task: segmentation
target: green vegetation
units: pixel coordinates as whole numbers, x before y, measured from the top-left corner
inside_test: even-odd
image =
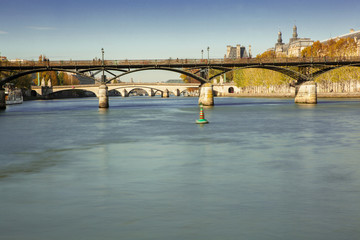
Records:
[[[293,80],[289,77],[283,74],[271,70],[263,69],[240,69],[242,70],[238,70],[234,71],[234,78],[233,80],[238,87],[260,86],[264,86],[268,87],[272,86],[281,85],[287,83],[288,83]]]
[[[13,82],[15,87],[25,89],[31,89],[32,79],[30,75],[26,75],[26,76],[21,77],[14,80]],[[0,79],[2,79],[10,76],[14,74],[15,73],[10,72],[2,71],[0,73]]]
[[[47,71],[45,72],[43,72],[39,73],[40,85],[43,78],[45,80],[46,85],[50,79],[52,86],[63,85],[75,85],[79,84],[79,80],[75,77],[71,75],[69,75],[63,72]],[[36,78],[33,79],[33,81],[34,85],[38,85],[38,78],[36,74]]]
[[[69,75],[63,72],[48,71],[44,72],[40,72],[39,75],[40,84],[38,82],[38,76],[32,80],[35,85],[40,85],[42,80],[43,79],[45,79],[46,83],[46,85],[50,79],[52,86],[63,85],[75,85],[79,84],[79,80],[75,77],[71,75]],[[50,61],[44,55],[40,55],[39,58],[39,62],[43,62]]]

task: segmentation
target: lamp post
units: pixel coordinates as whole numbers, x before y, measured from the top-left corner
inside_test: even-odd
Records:
[[[201,58],[203,61],[203,56],[204,50],[201,50]]]
[[[104,73],[105,71],[104,64],[105,66],[104,61],[104,49],[103,48],[101,49],[102,53],[102,68],[103,72],[102,77],[102,81],[100,82],[104,83],[105,81],[105,74]]]
[[[209,65],[210,64],[209,57],[209,52],[210,48],[208,45],[207,50],[208,54],[208,58],[207,65],[208,63],[207,72],[207,79],[209,79],[209,76],[210,72],[209,74],[210,70]]]
[[[209,53],[210,47],[208,45],[207,49],[208,55],[208,63],[209,61]]]

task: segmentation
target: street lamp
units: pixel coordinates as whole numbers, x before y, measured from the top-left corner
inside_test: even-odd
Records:
[[[203,56],[204,50],[201,50],[201,58],[203,61]]]
[[[208,62],[209,60],[209,51],[210,49],[208,45],[207,49],[208,55]]]
[[[104,83],[105,81],[105,76],[104,71],[105,73],[104,62],[104,50],[102,47],[101,52],[102,50],[102,68],[103,72],[102,77],[102,81],[100,82]]]
[[[102,53],[102,61],[104,64],[104,49],[103,48],[101,49]]]

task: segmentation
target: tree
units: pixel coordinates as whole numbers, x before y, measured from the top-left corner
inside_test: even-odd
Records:
[[[301,54],[304,57],[336,57],[355,56],[357,53],[357,44],[353,38],[341,38],[337,40],[332,39],[326,42],[322,43],[318,41],[314,42],[314,44],[304,49],[303,50]]]
[[[265,53],[259,54],[255,57],[257,58],[274,58],[276,57],[275,52],[274,50],[268,50],[264,52]]]
[[[187,75],[183,74],[181,74],[180,77],[185,83],[198,83],[199,81]],[[193,74],[197,74],[199,71],[199,69],[186,69],[184,70]]]
[[[264,69],[248,68],[250,69],[242,69],[234,71],[234,81],[238,87],[262,86],[266,86],[268,87],[274,85],[281,85],[287,83],[288,83],[293,80],[293,79],[285,75],[275,71]]]
[[[15,86],[16,87],[22,89],[31,89],[32,81],[32,79],[31,75],[26,75],[24,76],[23,76],[14,80],[13,82]]]

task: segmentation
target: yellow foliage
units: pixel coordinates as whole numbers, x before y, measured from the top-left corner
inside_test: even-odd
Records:
[[[359,80],[360,78],[360,68],[358,67],[340,67],[342,68],[335,69],[325,73],[315,78],[315,81],[320,83],[321,82],[329,81],[334,82],[344,82],[350,80]]]
[[[248,69],[241,69],[234,71],[234,81],[236,85],[236,86],[240,87],[259,86],[268,86],[266,87],[277,85],[281,85],[285,83],[289,83],[292,79],[285,75],[271,70],[263,69],[250,68]]]
[[[354,39],[352,38],[342,38],[338,40],[337,41],[333,39],[323,43],[321,43],[318,41],[314,42],[314,44],[304,49],[301,54],[304,57],[326,57],[324,56],[332,57],[353,56],[357,51],[357,45]]]
[[[260,54],[257,55],[256,58],[274,58],[276,57],[275,52],[274,50],[270,50],[266,51],[264,53]]]

